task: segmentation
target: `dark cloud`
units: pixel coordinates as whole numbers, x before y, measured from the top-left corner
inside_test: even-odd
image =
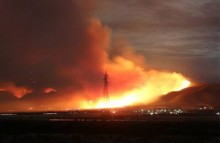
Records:
[[[219,33],[220,31],[220,2],[217,0],[173,0],[169,1],[159,0],[154,1],[150,0],[136,0],[132,1],[120,0],[115,1],[101,0],[100,1],[105,8],[100,8],[101,12],[97,12],[103,22],[108,24],[113,28],[114,40],[117,40],[122,37],[130,42],[135,48],[140,53],[144,55],[149,66],[160,68],[161,66],[165,69],[182,69],[177,71],[179,71],[191,77],[191,73],[184,70],[192,68],[198,69],[193,76],[196,75],[198,81],[209,82],[220,82],[220,47],[219,43],[220,37]],[[212,72],[208,71],[210,66],[212,67]],[[178,64],[176,61],[181,61],[182,64]],[[186,67],[181,67],[183,63]],[[166,60],[166,64],[162,63]],[[197,61],[195,65],[193,61]],[[113,6],[115,10],[112,10]]]
[[[102,19],[115,28],[124,29],[128,29],[133,28],[137,30],[140,25],[141,30],[146,29],[150,27],[186,27],[184,28],[191,27],[202,27],[219,26],[219,22],[220,18],[219,13],[219,8],[220,2],[217,0],[175,0],[167,1],[159,0],[155,1],[149,0],[136,0],[132,1],[120,0],[116,1],[100,0],[106,8],[100,8],[102,12],[98,13]],[[114,11],[111,10],[114,6]]]

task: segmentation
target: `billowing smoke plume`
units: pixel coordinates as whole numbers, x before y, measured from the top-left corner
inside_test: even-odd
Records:
[[[140,56],[136,56],[132,50],[117,50],[109,58],[108,52],[111,41],[110,37],[111,31],[108,27],[102,25],[100,21],[92,16],[93,8],[93,3],[89,0],[68,0],[64,1],[56,0],[2,0],[0,3],[0,16],[1,20],[0,27],[0,83],[1,88],[0,94],[10,93],[17,97],[21,97],[18,102],[10,99],[10,103],[22,104],[24,108],[21,110],[38,108],[38,110],[42,110],[54,108],[58,109],[71,108],[80,108],[84,104],[89,104],[86,102],[92,102],[102,96],[102,75],[106,69],[112,76],[112,93],[121,94],[122,90],[135,91],[135,88],[146,86],[150,83],[156,82],[160,76],[164,80],[168,80],[168,85],[175,83],[174,90],[183,84],[178,82],[174,73],[170,81],[169,74],[164,73],[159,76],[156,74],[161,72],[151,70],[146,72],[140,67],[144,60]],[[157,94],[165,93],[170,90],[157,91],[157,87],[154,87]],[[163,88],[168,88],[162,83],[155,85]],[[2,99],[1,104],[8,102]],[[15,104],[13,109],[15,111],[17,107]],[[147,96],[142,93],[141,96]],[[130,99],[139,102],[136,99]],[[180,79],[184,79],[181,75]]]
[[[100,75],[102,75],[103,69],[103,64],[107,57],[106,51],[108,47],[109,39],[108,35],[110,31],[102,26],[98,20],[92,18],[93,4],[90,0],[69,0],[65,1],[55,0],[52,1],[48,0],[23,0],[19,1],[15,0],[4,0],[0,2],[0,15],[1,19],[0,26],[0,73],[1,91],[9,92],[16,96],[20,97],[26,94],[27,98],[42,98],[38,95],[43,93],[45,89],[50,87],[56,90],[60,94],[52,96],[61,96],[65,94],[84,90],[90,88],[95,88]],[[23,94],[14,91],[14,89],[21,89],[15,87],[25,87],[33,91],[32,95],[27,95],[31,92],[23,92]],[[6,83],[13,83],[6,87]],[[43,98],[39,100],[44,100]]]

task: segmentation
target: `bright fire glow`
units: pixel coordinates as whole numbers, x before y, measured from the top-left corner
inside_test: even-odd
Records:
[[[94,108],[109,108],[122,107],[139,104],[147,104],[170,92],[174,91],[178,91],[190,86],[191,82],[185,78],[182,74],[177,73],[163,72],[155,70],[144,70],[139,66],[128,60],[121,57],[116,57],[113,63],[109,63],[106,67],[109,69],[110,77],[110,84],[109,88],[110,94],[107,102],[101,95],[98,99],[87,101],[81,101],[81,108],[91,109]]]

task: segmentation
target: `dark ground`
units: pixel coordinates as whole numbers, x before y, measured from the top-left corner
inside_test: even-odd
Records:
[[[197,142],[202,143],[220,143],[220,122],[219,117],[215,116],[211,117],[206,117],[202,116],[194,117],[188,116],[187,119],[177,116],[157,116],[157,120],[155,117],[148,117],[151,119],[143,120],[134,120],[116,119],[110,120],[106,119],[98,120],[83,120],[85,119],[77,120],[56,120],[58,121],[24,119],[20,120],[0,120],[0,143],[102,143],[106,142],[111,143],[156,143],[160,142],[183,143],[193,143]]]
[[[116,109],[115,114],[100,110],[64,111],[58,112],[54,111],[46,112],[13,113],[13,115],[6,113],[0,113],[0,143],[168,143],[220,143],[220,108],[215,108],[219,106],[219,84],[206,84],[185,89],[179,92],[170,93],[162,98],[160,102],[170,104],[165,106],[157,107],[158,105],[150,107],[141,106],[122,109]],[[188,107],[181,110],[184,111],[177,115],[169,115],[170,111],[174,112],[173,107],[180,107]],[[158,109],[167,109],[166,113],[151,116],[148,111],[152,112]],[[208,106],[209,105],[217,105],[213,108]],[[200,103],[204,103],[204,105],[200,105]]]

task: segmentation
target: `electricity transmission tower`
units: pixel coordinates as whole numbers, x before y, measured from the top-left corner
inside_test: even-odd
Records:
[[[105,106],[104,104],[104,108],[108,108],[109,102],[109,93],[108,89],[109,83],[109,76],[106,71],[104,74],[103,82],[104,86],[103,90],[104,102]]]

